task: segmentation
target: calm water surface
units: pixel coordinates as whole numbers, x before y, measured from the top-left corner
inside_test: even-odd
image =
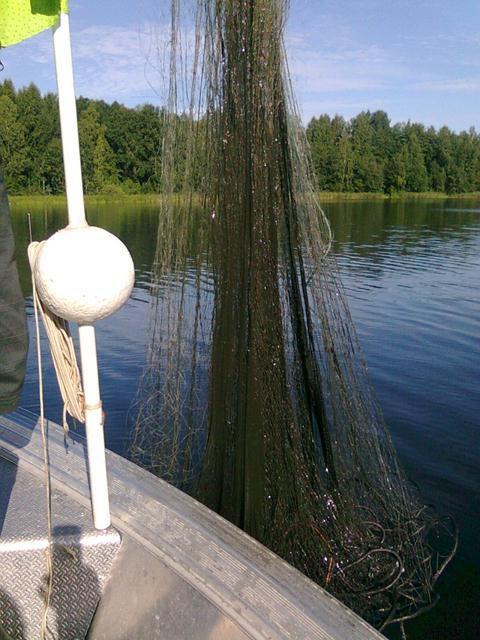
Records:
[[[325,207],[333,225],[335,247],[351,307],[374,384],[401,459],[411,478],[420,486],[426,502],[436,504],[440,512],[455,516],[460,530],[460,545],[458,554],[440,584],[441,600],[435,610],[408,625],[409,639],[471,640],[479,638],[480,564],[479,532],[480,502],[480,201],[437,201],[334,203]],[[156,233],[156,212],[153,206],[98,205],[89,209],[89,223],[104,226],[123,239],[132,253],[136,268],[136,286],[130,302],[114,316],[98,324],[99,360],[103,399],[107,413],[106,438],[108,447],[122,454],[126,454],[138,381],[144,364],[149,321],[149,276],[155,249]],[[30,325],[32,319],[30,278],[26,262],[27,227],[25,207],[14,207],[13,216],[21,278],[27,300]],[[65,224],[65,213],[59,208],[32,211],[34,239],[42,239]],[[61,408],[50,359],[45,355],[46,413],[52,420],[61,421]],[[31,347],[22,405],[38,413],[37,377],[34,351]]]

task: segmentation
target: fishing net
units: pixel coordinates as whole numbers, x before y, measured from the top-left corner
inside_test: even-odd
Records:
[[[455,535],[449,519],[440,519],[424,504],[402,470],[369,382],[331,247],[330,228],[314,194],[308,149],[291,89],[283,44],[283,31],[288,8],[286,0],[201,0],[183,3],[173,0],[170,42],[169,92],[163,146],[163,189],[156,256],[152,278],[153,310],[148,365],[141,386],[131,454],[134,459],[232,521],[305,573],[378,628],[413,617],[436,602],[435,582],[454,551]]]

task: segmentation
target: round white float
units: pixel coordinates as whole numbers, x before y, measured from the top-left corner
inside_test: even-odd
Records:
[[[111,314],[120,308],[130,296],[134,283],[134,265],[128,249],[117,237],[101,228],[86,226],[78,228],[66,228],[59,231],[42,244],[36,259],[34,273],[38,294],[48,309],[60,317],[81,324],[91,324]]]

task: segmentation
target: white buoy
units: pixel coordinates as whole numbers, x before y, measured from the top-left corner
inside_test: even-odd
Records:
[[[46,306],[58,316],[81,325],[93,323],[108,316],[120,308],[130,296],[134,283],[134,266],[131,256],[124,244],[114,235],[101,228],[85,226],[64,229],[60,230],[43,243],[36,259],[34,274],[38,293]]]

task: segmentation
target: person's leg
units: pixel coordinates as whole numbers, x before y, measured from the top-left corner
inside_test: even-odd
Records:
[[[26,359],[28,342],[26,324],[25,305],[20,286],[14,255],[14,242],[7,196],[2,172],[0,168],[0,414],[13,411],[18,403],[25,374]],[[11,462],[0,465],[0,535],[1,535],[11,492],[15,482],[17,466]],[[0,640],[8,640],[10,636],[2,629],[2,620],[5,614],[10,620],[16,610],[13,603],[6,594],[0,593]]]
[[[3,175],[0,168],[0,413],[7,413],[13,411],[17,406],[24,379],[28,344],[25,311],[25,304],[20,287],[14,255],[14,243],[8,202]]]

